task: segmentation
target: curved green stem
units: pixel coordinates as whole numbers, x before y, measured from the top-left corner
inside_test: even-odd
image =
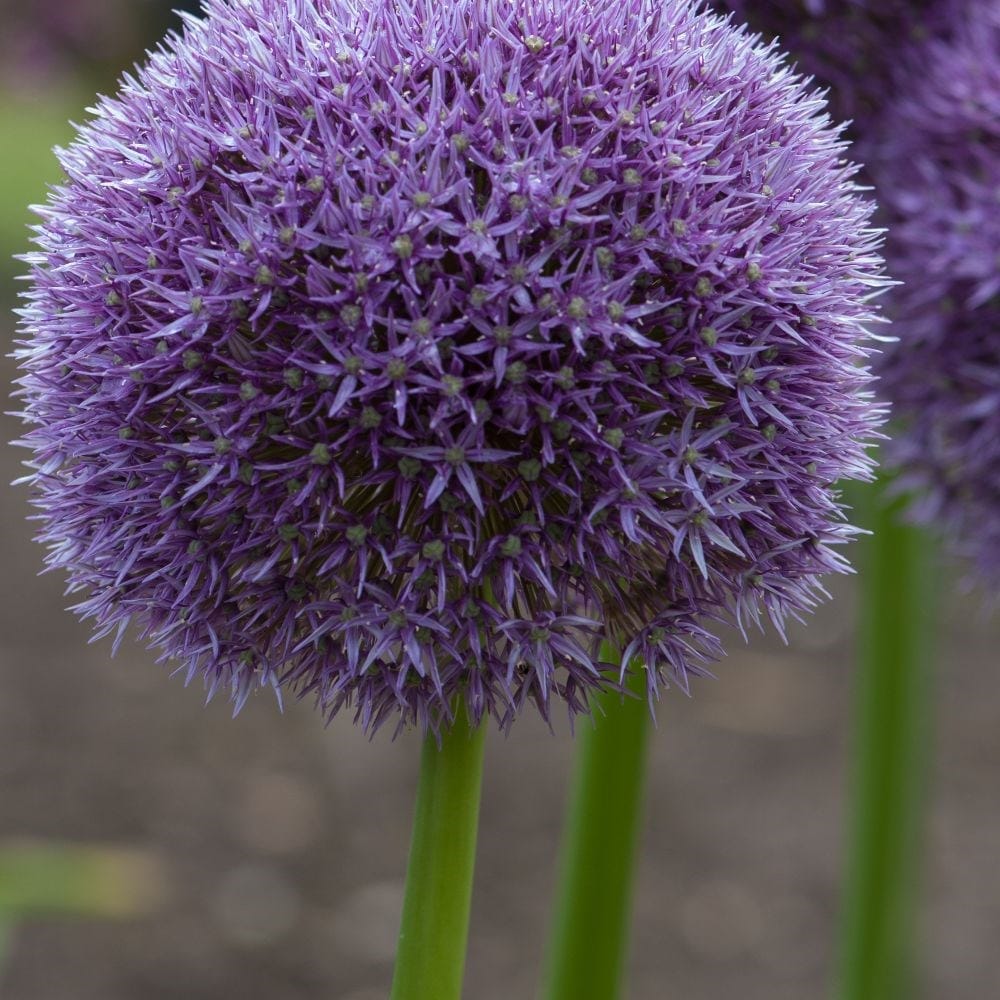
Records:
[[[902,1000],[913,995],[910,966],[924,786],[930,716],[930,649],[934,628],[932,543],[922,532],[900,521],[900,503],[888,504],[880,487],[871,487],[859,504],[862,523],[874,533],[862,546],[860,586],[861,619],[856,701],[856,724],[850,836],[841,929],[840,977],[835,995],[841,1000]]]
[[[548,1000],[614,1000],[620,995],[626,962],[636,850],[642,812],[646,755],[650,723],[644,671],[636,665],[630,672],[629,689],[639,697],[623,699],[618,693],[603,694],[595,700],[595,725],[582,727],[561,863],[561,872],[543,996]],[[617,651],[605,646],[602,658],[613,661]]]
[[[461,997],[475,858],[486,724],[471,728],[463,705],[458,709],[454,726],[441,737],[440,744],[429,734],[424,741],[395,972],[391,1000],[457,1000]]]

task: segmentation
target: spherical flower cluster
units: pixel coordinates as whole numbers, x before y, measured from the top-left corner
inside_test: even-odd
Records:
[[[880,111],[893,87],[894,77],[904,53],[915,43],[945,31],[949,20],[940,12],[941,0],[769,0],[763,4],[754,0],[716,0],[717,8],[730,11],[768,38],[776,38],[804,73],[812,75],[820,86],[829,89],[830,106],[836,118],[863,124]]]
[[[438,727],[462,696],[474,721],[489,713],[504,725],[530,700],[546,715],[554,699],[583,711],[589,691],[620,680],[598,651],[605,640],[645,666],[650,687],[697,672],[718,644],[705,625],[730,612],[744,622],[810,607],[820,592],[816,574],[845,567],[836,547],[850,537],[834,483],[870,474],[866,447],[881,419],[863,363],[882,262],[838,134],[796,76],[746,34],[680,0],[365,0],[209,0],[206,21],[187,23],[60,154],[67,179],[42,210],[19,351],[35,491],[51,565],[67,569],[82,613],[119,638],[132,621],[157,650],[241,701],[259,685],[310,693],[328,715],[349,704],[367,728],[389,719]]]
[[[915,488],[920,499],[914,510],[926,520],[941,522],[960,551],[975,559],[986,581],[1000,582],[1000,8],[993,2],[970,3],[951,43],[929,43],[911,66],[912,80],[889,109],[877,162],[872,165],[889,221],[893,274],[904,282],[891,298],[898,342],[889,350],[882,366],[886,390],[904,431],[889,451],[905,485]]]

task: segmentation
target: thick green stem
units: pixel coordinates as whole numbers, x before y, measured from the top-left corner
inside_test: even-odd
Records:
[[[453,727],[442,735],[440,746],[432,735],[424,741],[395,972],[391,1000],[460,1000],[464,969],[476,848],[483,756],[486,725],[471,729],[463,706],[459,707]]]
[[[862,523],[874,533],[863,545],[860,571],[860,633],[851,825],[843,907],[840,976],[835,995],[841,1000],[901,1000],[912,996],[912,939],[919,861],[922,807],[930,715],[930,650],[934,628],[932,543],[921,531],[900,522],[900,504],[888,504],[880,487],[871,487],[859,504]]]
[[[623,699],[619,694],[604,694],[595,700],[595,726],[584,725],[578,737],[578,756],[564,842],[544,994],[545,1000],[615,1000],[621,992],[627,954],[633,881],[643,801],[646,754],[650,724],[644,670],[634,664],[628,686],[639,697]],[[604,659],[614,660],[616,651],[605,646]]]

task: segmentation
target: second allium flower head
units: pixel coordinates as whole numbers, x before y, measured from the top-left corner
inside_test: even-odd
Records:
[[[794,74],[741,31],[678,0],[326,2],[318,0],[209,0],[205,22],[193,21],[108,101],[61,158],[68,178],[42,210],[19,356],[43,538],[102,632],[121,632],[133,620],[157,649],[241,700],[260,684],[314,693],[326,713],[352,704],[367,727],[394,718],[439,726],[462,696],[474,720],[489,712],[506,724],[529,699],[546,714],[554,697],[581,711],[587,691],[608,681],[597,650],[604,638],[646,663],[651,687],[669,676],[682,683],[717,646],[705,623],[730,611],[745,620],[809,607],[818,592],[817,573],[844,568],[833,547],[849,537],[833,482],[869,474],[865,448],[880,420],[863,366],[872,291],[882,284],[877,244],[837,134]]]

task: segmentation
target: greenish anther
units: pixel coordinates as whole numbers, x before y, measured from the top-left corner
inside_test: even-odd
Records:
[[[360,322],[362,315],[362,311],[361,307],[355,304],[346,304],[340,311],[340,319],[346,326],[354,328]]]
[[[625,440],[625,432],[620,428],[609,428],[605,431],[603,436],[605,441],[614,449],[619,449]]]
[[[353,547],[357,548],[364,544],[368,534],[368,529],[363,525],[357,524],[348,527],[345,532],[345,536],[347,540]]]
[[[397,466],[402,476],[407,479],[415,478],[420,472],[422,465],[419,459],[409,456],[404,456],[398,461]]]
[[[287,386],[292,389],[297,390],[301,388],[303,384],[303,372],[299,369],[295,367],[289,367],[284,369],[283,376],[284,381]]]
[[[702,298],[706,298],[712,295],[713,291],[712,283],[708,277],[703,276],[697,279],[695,287],[695,294]]]
[[[372,430],[378,427],[382,421],[381,415],[372,406],[365,406],[362,410],[359,420],[360,425],[367,430]]]
[[[718,332],[714,327],[708,326],[702,329],[699,334],[701,340],[709,347],[714,347],[718,340]]]
[[[183,366],[186,370],[191,371],[200,367],[203,362],[203,356],[200,352],[190,349],[183,352],[182,359]]]
[[[542,463],[536,459],[528,459],[520,462],[518,466],[519,475],[527,482],[533,482],[539,479],[542,469]]]
[[[746,272],[747,279],[752,282],[760,279],[762,275],[762,271],[759,265],[755,262],[751,262],[747,267]]]
[[[555,421],[552,425],[552,435],[557,440],[564,440],[568,439],[572,431],[572,425],[569,420],[562,418]]]
[[[221,456],[226,454],[232,449],[232,441],[224,436],[219,436],[214,439],[213,448],[216,454]]]
[[[522,545],[520,540],[517,536],[511,535],[506,537],[500,547],[501,552],[505,557],[512,558],[518,556],[522,550]]]
[[[444,453],[444,457],[447,463],[453,466],[457,466],[464,463],[466,457],[464,448],[456,445],[447,448]]]
[[[527,374],[527,367],[525,363],[521,361],[515,361],[508,366],[505,375],[506,380],[514,384],[521,384],[526,380]]]
[[[403,234],[394,239],[391,245],[394,252],[399,258],[405,260],[412,257],[414,246],[411,238],[407,235]]]
[[[436,539],[424,543],[421,551],[424,559],[434,562],[440,562],[444,555],[446,550],[445,544],[441,539]]]
[[[364,366],[363,360],[359,357],[352,355],[348,355],[343,361],[343,366],[345,371],[348,375],[355,376],[361,372]]]
[[[567,313],[571,318],[579,320],[586,318],[588,314],[588,309],[587,304],[584,298],[579,296],[574,296],[571,300],[567,308]]]
[[[327,445],[322,442],[318,442],[313,447],[310,453],[310,459],[313,464],[324,466],[329,465],[331,461],[331,455]]]
[[[297,525],[293,524],[284,524],[278,527],[278,531],[279,537],[286,542],[290,542],[296,539],[299,535],[299,529]]]
[[[393,380],[398,380],[402,379],[406,376],[408,369],[406,362],[398,358],[393,358],[388,363],[386,367],[386,375]]]

